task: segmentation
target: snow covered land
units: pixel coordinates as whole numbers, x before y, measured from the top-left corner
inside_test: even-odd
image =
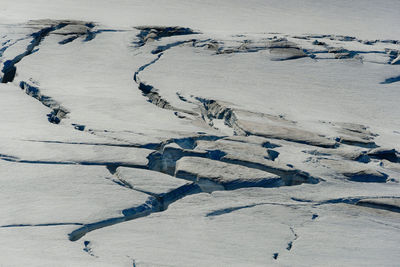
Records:
[[[247,0],[145,0],[59,0],[0,0],[0,266],[321,266],[400,266],[400,1],[396,0]]]

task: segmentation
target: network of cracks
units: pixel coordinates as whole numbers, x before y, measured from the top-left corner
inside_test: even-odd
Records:
[[[128,164],[123,162],[85,161],[48,161],[20,158],[13,155],[0,154],[0,159],[21,164],[71,164],[104,166],[110,173],[112,181],[119,185],[149,195],[143,204],[122,210],[120,216],[84,224],[78,222],[4,225],[0,227],[50,226],[59,225],[76,225],[77,229],[69,233],[68,239],[75,242],[94,230],[164,211],[173,203],[189,195],[253,187],[269,188],[326,182],[325,176],[315,176],[285,160],[286,147],[293,147],[305,163],[312,165],[318,163],[326,167],[333,179],[364,183],[397,183],[397,179],[391,179],[385,170],[395,171],[399,170],[400,154],[395,149],[379,147],[374,140],[377,136],[364,125],[351,123],[318,121],[335,131],[337,136],[328,136],[305,129],[296,122],[285,117],[239,109],[229,103],[216,99],[207,99],[200,96],[176,94],[180,101],[191,104],[197,108],[187,110],[174,106],[160,95],[160,90],[141,78],[141,73],[160,60],[169,49],[181,46],[211,50],[216,56],[225,54],[258,52],[264,50],[270,51],[272,60],[280,61],[291,60],[307,57],[317,60],[347,60],[368,61],[368,55],[375,54],[385,57],[386,62],[380,64],[400,65],[400,51],[392,48],[374,49],[375,44],[399,45],[399,40],[360,40],[351,36],[321,35],[292,36],[281,34],[271,34],[256,41],[246,39],[246,35],[236,36],[234,43],[208,38],[198,31],[182,27],[142,26],[132,30],[136,35],[133,45],[137,51],[147,46],[152,46],[153,59],[139,68],[132,75],[133,90],[139,90],[145,100],[162,109],[172,110],[178,118],[199,123],[216,132],[225,127],[233,134],[208,134],[200,132],[184,137],[169,138],[153,143],[68,143],[72,145],[115,146],[150,150],[146,164]],[[18,63],[24,58],[38,51],[43,40],[50,35],[60,35],[66,38],[59,42],[60,46],[79,41],[90,42],[103,32],[117,32],[118,30],[101,28],[93,22],[71,21],[33,21],[28,24],[33,33],[19,40],[4,40],[0,49],[0,58],[7,49],[22,40],[32,39],[25,50],[10,60],[2,58],[2,83],[15,83],[27,94],[49,108],[48,121],[58,125],[71,111],[60,102],[42,93],[39,85],[33,81],[17,79]],[[341,203],[398,212],[400,208],[399,198],[392,196],[372,197],[363,196],[327,200],[318,202],[305,199],[292,199],[295,204],[315,206]],[[146,191],[129,179],[129,169],[143,169],[185,180],[184,184],[163,193]],[[77,122],[70,125],[76,130],[90,134],[107,136],[108,130],[98,130]],[[207,217],[219,216],[242,209],[272,203],[260,203],[255,205],[241,206],[210,212]],[[346,42],[357,42],[366,46],[372,46],[370,50],[356,51],[345,47]],[[175,36],[183,36],[181,40],[157,46],[157,41]],[[298,237],[295,228],[290,226],[293,237],[287,244],[287,251],[291,250]],[[93,256],[90,241],[85,240],[83,250]],[[399,83],[400,77],[390,77],[381,83]],[[342,43],[343,47],[330,45],[326,40]],[[32,142],[57,143],[57,141],[31,140]],[[319,214],[312,214],[311,221],[318,219]],[[271,256],[278,260],[278,252]]]

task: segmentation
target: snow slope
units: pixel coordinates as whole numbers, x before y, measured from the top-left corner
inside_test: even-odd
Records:
[[[398,1],[227,1],[74,1],[40,1],[4,0],[0,12],[0,197],[3,204],[0,210],[0,266],[305,266],[316,265],[339,266],[396,266],[400,259],[400,205],[400,53]]]

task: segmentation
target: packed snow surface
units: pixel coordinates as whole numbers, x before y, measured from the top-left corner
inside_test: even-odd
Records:
[[[400,259],[400,35],[399,1],[326,1],[262,0],[146,1],[50,1],[2,0],[0,13],[0,161],[0,266],[360,266],[397,266]]]

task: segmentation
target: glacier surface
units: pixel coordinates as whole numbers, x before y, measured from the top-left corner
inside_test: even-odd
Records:
[[[397,266],[400,259],[400,36],[399,1],[319,1],[269,0],[137,1],[49,1],[3,0],[0,12],[0,197],[0,266],[356,266]]]

